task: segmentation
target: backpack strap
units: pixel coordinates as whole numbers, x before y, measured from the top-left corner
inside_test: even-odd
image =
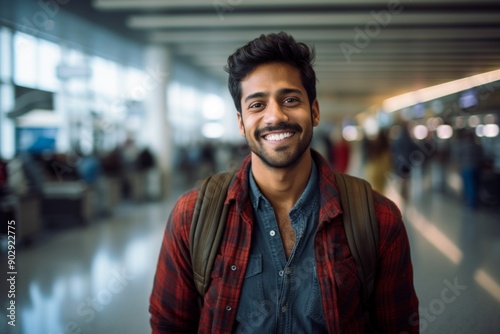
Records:
[[[341,204],[343,211],[343,217],[344,227],[351,253],[357,266],[358,276],[362,284],[362,301],[365,306],[373,291],[377,264],[379,237],[378,223],[376,217],[371,186],[367,181],[345,174],[335,173],[335,177],[340,193]]]
[[[357,266],[358,277],[362,283],[362,300],[364,305],[373,292],[377,261],[379,237],[378,228],[371,187],[367,181],[345,174],[335,173],[335,177],[340,193],[341,204],[343,211],[343,222],[350,250]],[[194,211],[190,232],[190,247],[192,266],[195,285],[199,294],[203,297],[208,288],[213,264],[223,237],[229,210],[229,206],[224,204],[229,186],[234,176],[235,172],[224,172],[207,177],[200,188]]]
[[[191,258],[194,280],[197,291],[202,297],[206,292],[210,283],[210,278],[212,269],[221,241],[223,237],[230,205],[224,205],[228,189],[235,172],[223,172],[207,177],[202,184],[196,202],[189,237]]]

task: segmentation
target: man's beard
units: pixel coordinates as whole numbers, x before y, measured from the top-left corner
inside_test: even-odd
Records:
[[[270,126],[256,130],[254,134],[255,141],[251,141],[245,136],[248,145],[252,152],[260,158],[266,166],[273,168],[282,169],[291,168],[298,164],[300,159],[311,143],[313,133],[312,128],[304,130],[300,125],[287,122],[283,122],[275,126]],[[271,152],[265,149],[264,140],[260,135],[264,132],[268,132],[271,131],[287,131],[294,132],[294,137],[299,135],[299,140],[297,144],[289,144],[277,147]],[[305,136],[301,139],[300,139],[301,133]],[[295,147],[291,147],[291,145],[295,145]]]

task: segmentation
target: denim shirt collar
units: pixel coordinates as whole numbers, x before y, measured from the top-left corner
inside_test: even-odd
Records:
[[[305,214],[311,209],[311,205],[314,201],[319,194],[317,190],[318,178],[318,172],[316,164],[312,159],[312,166],[308,182],[304,191],[299,199],[295,204],[290,212],[290,216],[296,212],[301,212]],[[248,175],[250,188],[249,186],[250,199],[253,206],[254,210],[258,210],[259,206],[263,202],[269,202],[261,192],[256,183],[252,173],[251,168],[249,168]]]

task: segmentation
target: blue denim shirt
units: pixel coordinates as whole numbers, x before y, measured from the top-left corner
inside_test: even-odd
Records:
[[[263,195],[256,184],[250,169],[249,181],[250,185],[250,197],[253,207],[254,223],[250,256],[241,293],[237,314],[237,319],[236,333],[327,333],[316,271],[316,263],[314,255],[314,238],[319,219],[320,199],[317,167],[313,163],[308,183],[302,195],[289,213],[291,224],[296,234],[296,241],[291,254],[287,261],[274,211],[270,203]]]

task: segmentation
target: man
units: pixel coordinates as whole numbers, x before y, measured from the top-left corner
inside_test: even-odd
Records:
[[[180,333],[184,332],[221,333],[364,333],[368,327],[375,327],[378,333],[418,333],[418,302],[413,285],[413,277],[408,240],[400,213],[393,203],[378,193],[374,194],[380,238],[377,278],[370,305],[362,305],[360,297],[361,282],[357,277],[356,265],[350,252],[343,226],[339,197],[332,170],[324,159],[309,147],[315,126],[319,124],[320,114],[315,88],[316,78],[312,66],[314,52],[285,33],[261,36],[239,49],[228,58],[229,88],[237,110],[239,129],[252,151],[238,171],[228,191],[226,202],[231,204],[225,232],[211,275],[211,284],[204,296],[199,296],[194,284],[189,248],[189,232],[198,190],[190,191],[178,200],[167,223],[150,303],[152,333]]]

